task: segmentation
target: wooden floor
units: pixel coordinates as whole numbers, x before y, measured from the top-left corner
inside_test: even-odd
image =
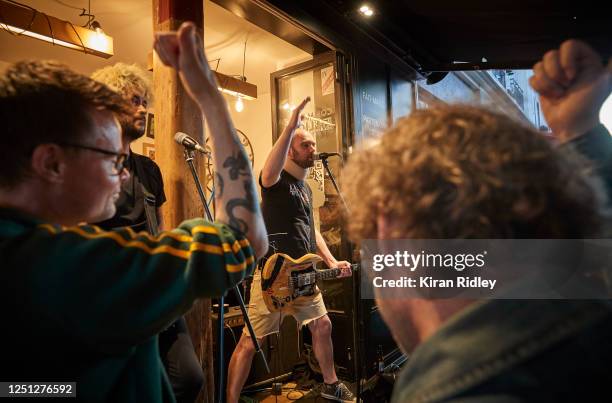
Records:
[[[282,395],[277,396],[271,395],[271,391],[266,391],[260,392],[254,395],[246,396],[241,396],[240,403],[254,403],[258,402],[267,403],[279,403],[298,402],[302,403],[313,402],[322,403],[331,402],[330,400],[320,397],[318,390],[316,387],[309,391],[295,390],[296,384],[291,382],[289,383],[283,384],[283,390]]]

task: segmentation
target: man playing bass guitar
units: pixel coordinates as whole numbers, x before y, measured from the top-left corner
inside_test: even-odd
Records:
[[[296,259],[310,253],[317,253],[329,268],[341,268],[339,277],[351,276],[351,264],[346,261],[337,261],[330,252],[322,236],[314,227],[312,197],[312,192],[305,181],[309,168],[313,167],[316,148],[315,139],[311,134],[300,128],[301,113],[311,98],[306,98],[294,110],[287,126],[273,147],[265,163],[260,176],[260,183],[262,190],[262,211],[269,234],[283,234],[272,239],[276,250]],[[311,332],[314,352],[320,365],[324,381],[321,391],[322,397],[341,402],[351,402],[355,400],[353,395],[343,383],[338,380],[334,367],[331,334],[332,326],[321,294],[318,290],[312,295],[298,298],[280,312],[271,313],[263,302],[262,293],[261,274],[258,269],[251,287],[251,298],[249,312],[249,317],[258,339],[278,331],[280,323],[286,314],[292,314],[300,326],[307,325]],[[255,349],[245,329],[231,359],[228,371],[227,402],[236,403],[249,372]]]

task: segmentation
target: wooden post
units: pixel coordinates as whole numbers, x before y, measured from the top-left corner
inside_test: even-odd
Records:
[[[165,228],[173,228],[185,219],[205,216],[192,176],[184,159],[182,147],[175,143],[173,139],[176,132],[180,131],[188,134],[202,144],[204,139],[202,116],[197,106],[191,100],[182,86],[176,71],[163,65],[154,53],[153,60],[153,72],[156,160],[163,174],[167,201],[162,209]],[[204,370],[205,382],[197,402],[214,402],[214,375],[210,310],[211,304],[210,299],[200,299],[186,316],[196,353]],[[152,0],[153,8],[153,32],[179,29],[181,23],[188,20],[194,22],[202,35],[204,20],[204,0]],[[205,161],[199,154],[196,158],[196,168],[204,189],[206,188]]]

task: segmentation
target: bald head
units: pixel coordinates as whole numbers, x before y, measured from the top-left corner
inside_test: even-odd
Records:
[[[294,134],[288,156],[291,160],[304,169],[312,167],[314,164],[314,154],[316,151],[316,142],[314,136],[305,130],[298,128]]]

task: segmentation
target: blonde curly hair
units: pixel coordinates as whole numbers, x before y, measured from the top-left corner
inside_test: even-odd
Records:
[[[394,221],[395,238],[432,239],[459,238],[581,238],[598,232],[604,197],[596,180],[585,172],[585,162],[573,153],[553,147],[539,132],[504,115],[478,107],[463,105],[442,105],[414,112],[384,134],[376,146],[355,151],[342,174],[342,184],[352,214],[347,221],[350,237],[355,241],[377,238],[376,216],[382,214]]]
[[[113,65],[105,67],[97,70],[92,73],[91,78],[108,86],[108,87],[124,96],[129,93],[141,95],[150,102],[152,101],[152,85],[150,75],[136,64],[127,64],[120,62]]]

